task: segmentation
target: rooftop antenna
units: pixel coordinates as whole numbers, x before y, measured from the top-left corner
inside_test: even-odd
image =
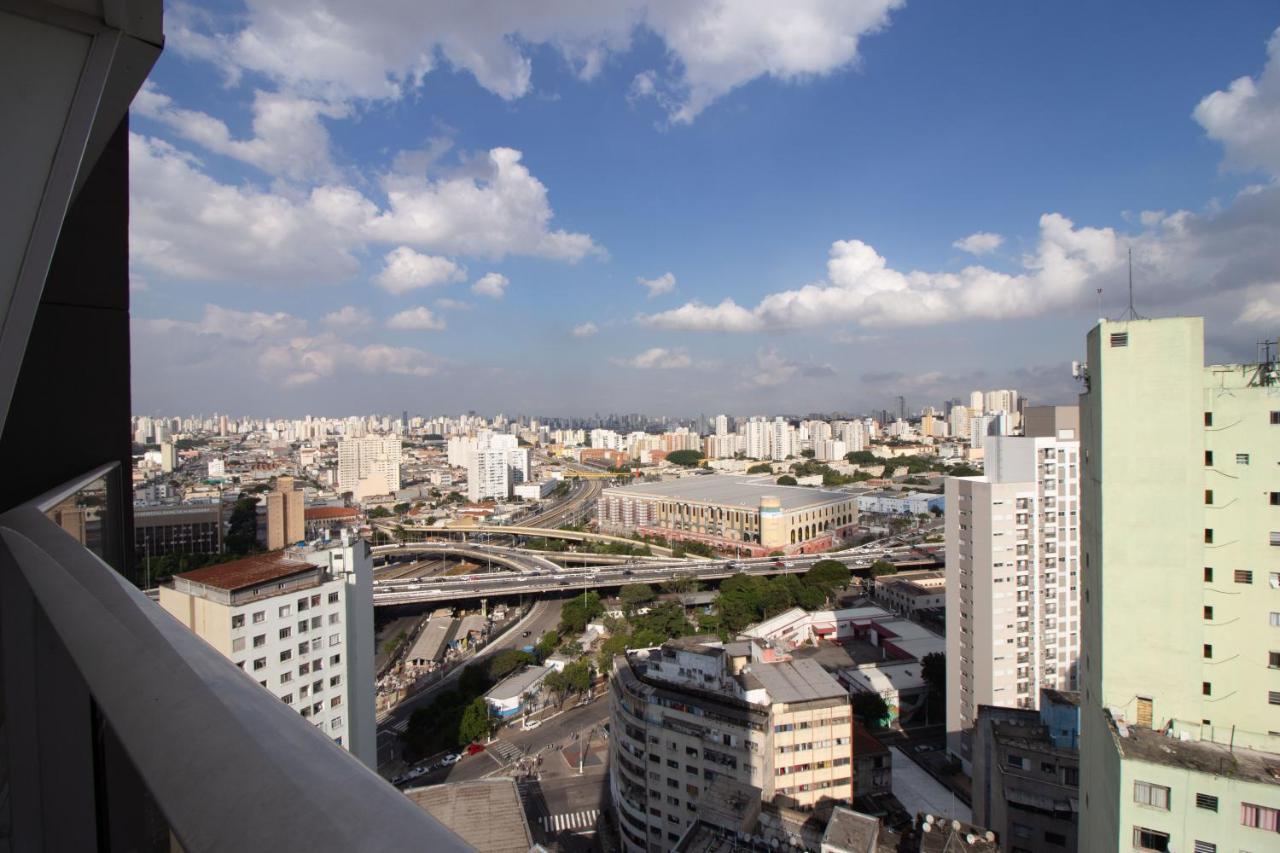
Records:
[[[1096,290],[1098,305],[1098,311],[1097,315],[1100,323],[1105,319],[1103,313],[1103,301],[1102,299],[1103,289],[1099,287]]]
[[[1128,309],[1123,317],[1124,321],[1145,319],[1136,310],[1134,305],[1133,284],[1132,255],[1132,248],[1128,247],[1128,277],[1129,299]]]

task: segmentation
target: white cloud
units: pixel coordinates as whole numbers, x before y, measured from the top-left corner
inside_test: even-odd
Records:
[[[348,305],[327,314],[320,320],[321,324],[339,333],[349,333],[367,328],[373,324],[374,318],[365,310],[355,306]]]
[[[573,337],[584,338],[595,336],[599,330],[595,323],[588,321],[574,327],[571,332]]]
[[[589,235],[550,229],[553,214],[547,198],[547,189],[522,163],[522,152],[509,148],[494,148],[456,173],[433,179],[421,170],[393,172],[383,181],[388,207],[371,218],[367,225],[368,236],[379,241],[429,247],[443,252],[500,258],[509,254],[529,255],[575,262],[590,254],[604,254]]]
[[[130,259],[142,268],[161,275],[181,279],[298,283],[337,281],[351,278],[359,268],[352,251],[361,239],[330,217],[322,202],[323,192],[299,200],[246,186],[221,184],[203,172],[199,160],[158,139],[130,134]]]
[[[671,291],[675,288],[676,282],[676,278],[673,273],[668,271],[657,277],[652,279],[646,279],[642,277],[637,277],[637,282],[648,290],[648,296],[651,298]]]
[[[430,376],[440,372],[441,360],[430,353],[411,347],[393,347],[381,344],[357,345],[344,340],[330,332],[312,335],[304,319],[285,313],[245,312],[207,304],[199,321],[136,318],[132,321],[135,346],[145,351],[166,353],[167,366],[185,372],[198,368],[225,376],[227,364],[239,362],[248,375],[282,387],[304,386],[323,379],[349,374],[370,375]]]
[[[135,113],[162,123],[179,135],[213,152],[245,162],[271,174],[311,183],[335,177],[338,171],[332,162],[329,134],[320,118],[338,119],[347,117],[351,111],[346,106],[274,92],[255,91],[253,103],[252,139],[234,139],[223,121],[205,113],[177,107],[149,81],[134,100],[132,108]]]
[[[1258,295],[1248,301],[1235,320],[1237,324],[1246,325],[1265,326],[1272,330],[1280,324],[1280,281],[1270,287],[1261,289]]]
[[[446,297],[442,297],[435,300],[436,307],[442,310],[450,310],[463,311],[470,310],[473,306],[467,302]]]
[[[492,272],[483,276],[474,283],[471,288],[472,292],[496,299],[502,298],[509,283],[507,277],[501,274]]]
[[[1193,112],[1194,119],[1201,124],[1209,136],[1223,144],[1228,162],[1240,168],[1264,170],[1273,176],[1280,176],[1280,28],[1271,35],[1268,47],[1268,61],[1258,78],[1241,77],[1230,84],[1226,90],[1215,91],[1201,100]]]
[[[953,247],[974,255],[979,256],[992,252],[999,248],[1004,238],[999,234],[987,232],[977,232],[953,243]]]
[[[387,257],[377,283],[395,293],[464,277],[464,271],[452,260],[421,254],[417,250],[457,252],[500,258],[511,253],[575,261],[589,254],[605,255],[588,235],[550,229],[552,214],[544,187],[520,162],[520,151],[496,148],[471,166],[473,175],[460,173],[430,181],[425,175],[393,174],[386,179],[387,206],[383,208],[356,189],[342,184],[326,184],[302,194],[220,183],[204,172],[201,161],[158,139],[131,134],[131,260],[142,269],[172,278],[257,283],[305,283],[343,281],[354,277],[360,268],[354,253],[373,244],[399,245]]]
[[[389,329],[404,330],[427,331],[441,330],[445,328],[445,322],[425,307],[419,306],[398,312],[387,320],[386,325]]]
[[[424,255],[404,245],[387,253],[384,259],[384,267],[374,280],[377,285],[390,293],[401,295],[416,289],[459,281],[465,279],[465,270],[448,258]]]
[[[678,349],[674,350],[658,347],[654,347],[625,360],[614,360],[614,364],[640,369],[679,369],[691,367],[692,362],[689,356],[682,350]]]
[[[747,372],[745,385],[758,388],[769,388],[794,382],[800,379],[827,378],[835,375],[834,369],[830,365],[800,362],[782,354],[774,347],[757,350],[754,367]]]
[[[409,4],[393,0],[329,0],[321,15],[305,0],[248,0],[242,29],[218,34],[194,12],[180,9],[168,22],[176,51],[217,63],[235,80],[241,70],[257,71],[287,88],[323,100],[402,98],[440,65],[467,72],[483,87],[503,99],[520,98],[532,89],[532,55],[540,44],[556,49],[585,81],[597,75],[608,58],[628,51],[638,28],[661,38],[672,60],[663,78],[650,71],[649,86],[635,86],[637,93],[660,97],[674,122],[688,122],[720,96],[759,77],[795,82],[855,65],[861,38],[887,27],[890,13],[906,0],[695,0],[604,0],[587,4],[579,0],[502,0],[480,4],[430,0]]]

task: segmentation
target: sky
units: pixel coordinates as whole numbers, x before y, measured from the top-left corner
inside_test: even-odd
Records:
[[[1280,14],[1275,2],[1123,4],[1088,0],[1000,3],[931,0],[490,0],[255,0],[242,4],[168,5],[165,51],[131,110],[131,283],[134,411],[272,416],[474,412],[536,415],[861,412],[892,405],[900,394],[914,410],[978,389],[1016,387],[1035,402],[1069,402],[1079,390],[1069,371],[1093,322],[1125,312],[1130,250],[1137,310],[1145,316],[1204,315],[1210,361],[1253,360],[1257,341],[1280,334]]]

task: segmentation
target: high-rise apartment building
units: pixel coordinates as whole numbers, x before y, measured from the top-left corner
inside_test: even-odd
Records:
[[[400,489],[400,473],[401,439],[393,436],[367,436],[369,437],[344,439],[338,442],[338,486],[340,491],[350,491],[357,500],[372,496],[390,494]]]
[[[275,551],[300,542],[305,538],[305,503],[303,490],[296,488],[294,478],[289,476],[279,476],[277,480],[277,490],[266,494],[266,519],[267,549]]]
[[[361,540],[349,540],[330,548],[307,551],[278,551],[202,568],[176,576],[158,592],[161,606],[257,681],[372,769],[376,769],[373,653],[372,558],[368,544]]]
[[[792,446],[795,435],[794,431],[788,422],[783,418],[779,416],[770,424],[772,430],[770,451],[772,460],[779,461],[795,454]]]
[[[1199,317],[1100,323],[1088,333],[1086,391],[1081,395],[1083,596],[1082,612],[1081,850],[1259,851],[1280,849],[1280,377],[1276,363],[1203,365],[1203,322]]]
[[[505,499],[510,495],[512,485],[511,470],[507,462],[508,451],[501,449],[482,449],[471,453],[467,484],[469,501],[478,501],[492,499]]]
[[[670,850],[697,816],[696,807],[704,790],[721,776],[759,788],[763,800],[805,810],[824,800],[851,802],[853,795],[852,762],[852,719],[847,691],[814,661],[763,663],[761,646],[751,641],[727,643],[688,638],[615,658],[610,681],[611,740],[610,785],[623,850],[633,853]]]
[[[725,414],[715,415],[714,424],[714,432],[716,436],[726,436],[729,431],[729,419]]]
[[[1079,610],[1079,419],[1076,407],[1043,407],[1048,411],[1034,418],[1041,435],[988,438],[984,475],[946,479],[947,711],[948,748],[969,769],[973,757],[971,739],[979,704],[1036,709],[1042,687],[1075,691],[1080,643]]]

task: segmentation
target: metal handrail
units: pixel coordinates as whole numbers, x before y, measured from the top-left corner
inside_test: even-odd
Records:
[[[107,466],[0,516],[0,546],[21,575],[184,850],[188,851],[245,850],[461,851],[472,848],[250,678],[44,515],[44,510],[112,470]]]

